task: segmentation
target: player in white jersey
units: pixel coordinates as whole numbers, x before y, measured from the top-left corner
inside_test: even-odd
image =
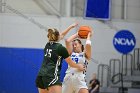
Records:
[[[86,42],[86,43],[85,47],[84,47],[79,39],[75,39],[78,38],[78,33],[75,34],[70,37],[66,40],[66,47],[68,51],[71,56],[72,59],[78,64],[85,64],[85,66],[87,66],[87,62],[90,60],[91,56],[91,42],[90,40],[91,36],[91,32],[89,32]],[[88,89],[85,79],[85,73],[83,71],[79,71],[76,69],[69,66],[68,67],[68,68],[66,72],[66,77],[65,75],[64,81],[62,85],[62,93],[88,93]]]

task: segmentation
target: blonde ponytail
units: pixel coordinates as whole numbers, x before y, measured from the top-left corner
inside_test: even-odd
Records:
[[[48,29],[48,33],[47,38],[48,36],[49,41],[58,41],[59,39],[59,34],[58,30],[53,28],[54,29]]]

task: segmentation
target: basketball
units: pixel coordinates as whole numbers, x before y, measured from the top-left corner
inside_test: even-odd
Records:
[[[92,29],[88,26],[80,26],[78,33],[79,37],[83,39],[86,39],[88,35],[88,34],[91,30]]]

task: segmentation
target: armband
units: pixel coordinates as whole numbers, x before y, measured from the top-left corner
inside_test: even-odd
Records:
[[[91,44],[91,40],[86,40],[86,44],[92,45]]]

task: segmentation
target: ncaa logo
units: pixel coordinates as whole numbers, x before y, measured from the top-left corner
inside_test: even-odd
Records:
[[[136,40],[135,37],[130,31],[126,30],[122,30],[117,33],[116,34],[113,39],[113,44],[116,50],[121,53],[124,54],[126,54],[132,51],[134,48],[136,44]]]

